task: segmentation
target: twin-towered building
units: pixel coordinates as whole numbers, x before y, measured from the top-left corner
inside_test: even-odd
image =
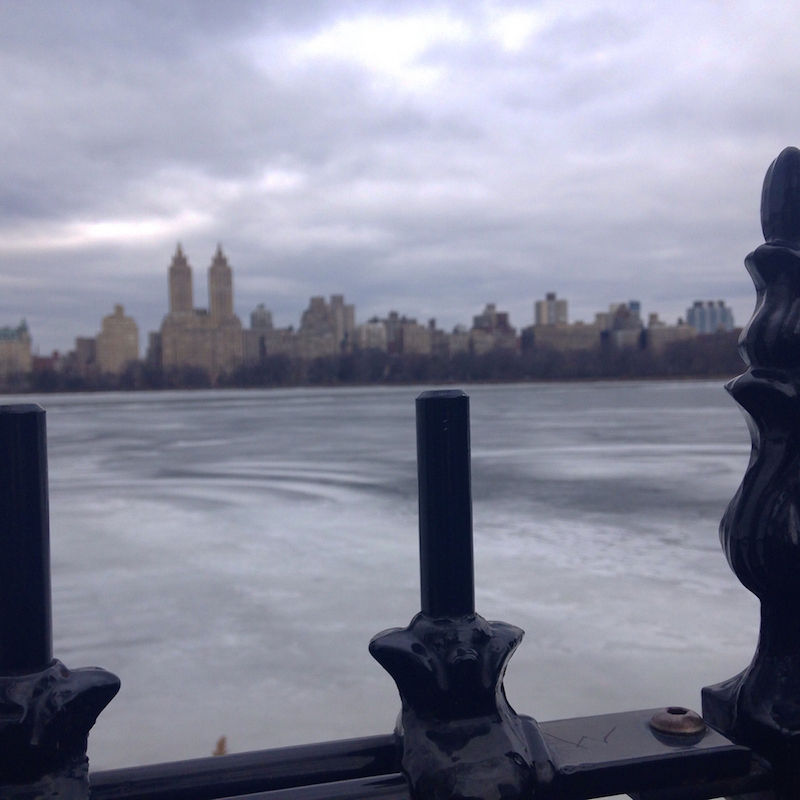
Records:
[[[168,289],[169,311],[164,318],[159,332],[150,334],[148,360],[153,364],[171,370],[198,368],[206,372],[214,380],[243,362],[244,345],[242,324],[233,311],[232,271],[219,245],[208,271],[208,308],[195,308],[192,270],[179,244],[168,271]],[[68,357],[68,367],[87,379],[103,374],[120,375],[131,362],[139,362],[139,330],[133,318],[125,315],[123,306],[115,305],[113,313],[103,318],[100,332],[94,337],[77,337],[74,350]]]
[[[193,281],[192,270],[179,244],[168,271],[169,311],[163,320],[156,345],[160,354],[160,363],[165,369],[197,368],[207,371],[212,380],[242,363],[244,352],[243,331],[241,323],[233,310],[233,290],[232,271],[219,245],[208,271],[208,309],[194,308]]]
[[[219,246],[208,272],[209,309],[194,309],[191,267],[179,244],[169,269],[169,313],[165,316],[159,334],[151,334],[149,359],[165,369],[201,368],[214,380],[241,365],[255,365],[268,356],[282,355],[305,360],[337,355],[356,349],[377,349],[399,354],[448,355],[465,350],[481,353],[499,347],[515,349],[517,345],[516,330],[510,326],[507,313],[498,311],[494,304],[487,305],[483,313],[475,317],[472,330],[458,329],[450,334],[436,328],[434,319],[425,325],[392,311],[383,321],[376,318],[363,325],[356,325],[354,305],[345,303],[343,295],[333,294],[328,301],[322,296],[311,297],[308,307],[302,314],[298,330],[274,328],[271,314],[262,304],[252,313],[250,329],[244,329],[233,311],[233,289],[231,269]]]
[[[213,381],[243,364],[255,365],[267,356],[281,354],[308,360],[323,356],[336,355],[353,346],[355,330],[355,310],[353,305],[345,303],[343,295],[332,295],[329,303],[322,297],[312,297],[298,330],[274,328],[271,314],[261,303],[251,315],[251,327],[245,330],[233,310],[233,286],[232,271],[219,245],[208,272],[208,309],[194,308],[192,268],[179,244],[168,271],[169,312],[164,318],[159,332],[150,336],[149,359],[167,370],[198,368],[206,371]]]

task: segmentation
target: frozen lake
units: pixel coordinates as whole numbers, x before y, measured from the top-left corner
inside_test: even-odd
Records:
[[[419,387],[79,395],[35,397],[48,411],[55,655],[71,667],[101,665],[122,677],[122,691],[98,719],[88,744],[94,769],[209,755],[222,734],[232,752],[392,731],[400,703],[392,680],[366,652],[370,636],[387,627],[404,626],[419,609],[414,404]],[[728,569],[716,536],[720,516],[743,476],[750,442],[741,413],[716,381],[463,387],[471,397],[477,611],[525,628],[527,636],[510,663],[505,687],[516,710],[545,719],[677,704],[700,710],[700,687],[731,677],[749,663],[758,634],[758,604]]]

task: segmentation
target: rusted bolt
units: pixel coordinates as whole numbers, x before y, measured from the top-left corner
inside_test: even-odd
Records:
[[[666,734],[682,736],[691,736],[699,734],[705,731],[706,725],[703,719],[695,712],[686,708],[677,706],[673,706],[658,710],[650,719],[650,725],[654,731]]]

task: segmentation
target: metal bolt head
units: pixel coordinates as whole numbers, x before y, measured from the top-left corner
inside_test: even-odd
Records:
[[[659,733],[681,736],[695,736],[704,732],[706,728],[704,720],[694,711],[678,706],[673,706],[658,710],[650,719],[650,725],[653,730]]]

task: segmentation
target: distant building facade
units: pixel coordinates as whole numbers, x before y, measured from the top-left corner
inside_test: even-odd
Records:
[[[546,298],[535,302],[534,311],[534,323],[536,326],[549,325],[566,325],[568,322],[567,303],[567,299],[558,299],[555,293],[547,293]]]
[[[697,336],[697,331],[690,325],[679,319],[677,325],[668,325],[660,320],[657,313],[650,313],[646,333],[646,345],[648,349],[658,352],[674,342],[690,340]]]
[[[687,323],[695,329],[699,334],[708,334],[720,331],[731,331],[734,327],[734,322],[732,310],[726,306],[723,300],[703,302],[697,299],[687,311]]]
[[[250,366],[261,363],[266,359],[275,356],[286,356],[290,358],[298,358],[300,350],[300,342],[298,334],[291,326],[287,328],[274,328],[272,313],[262,304],[258,305],[250,315],[250,328],[243,331],[244,351],[244,363]]]
[[[572,324],[537,324],[525,330],[525,337],[526,349],[531,346],[544,346],[560,351],[589,350],[599,346],[601,332],[599,327],[595,324],[588,324],[578,321]]]
[[[162,366],[166,369],[193,367],[205,370],[213,381],[242,363],[244,346],[241,322],[233,310],[233,292],[232,271],[219,244],[208,272],[209,309],[197,309],[193,307],[192,270],[179,244],[168,272],[170,312],[164,317],[160,332],[160,350]]]
[[[101,324],[101,330],[95,340],[95,355],[98,369],[101,373],[114,374],[121,374],[128,363],[139,359],[139,332],[137,324],[133,318],[125,315],[123,306],[117,303],[112,314],[104,317]]]
[[[419,324],[415,319],[406,319],[400,323],[397,334],[398,352],[405,355],[431,355],[432,349],[432,332],[429,326]]]
[[[470,350],[470,331],[463,325],[459,324],[454,327],[452,332],[448,336],[448,348],[450,356],[460,353],[468,353]]]
[[[78,376],[85,378],[91,378],[96,377],[98,371],[97,362],[97,343],[95,337],[77,337],[75,340],[75,347],[72,353],[68,354],[69,366]]]
[[[470,346],[473,352],[478,355],[497,348],[510,349],[517,349],[517,338],[516,329],[511,326],[508,312],[499,312],[494,303],[488,303],[482,313],[473,317],[473,324],[470,334]]]
[[[600,329],[597,324],[589,325],[579,322],[568,324],[568,307],[566,299],[558,299],[556,293],[547,293],[545,299],[536,301],[534,307],[534,325],[524,330],[523,346],[526,351],[532,347],[543,346],[561,351],[588,350],[598,346],[600,342]]]
[[[0,327],[0,379],[13,375],[32,372],[31,338],[25,320],[22,320],[17,327]]]
[[[252,313],[251,311],[250,319],[251,329],[261,331],[267,331],[273,329],[272,313],[266,309],[263,303],[260,303]]]
[[[355,307],[351,304],[345,304],[343,294],[331,295],[329,304],[322,296],[311,297],[308,308],[302,314],[298,337],[299,353],[302,358],[311,359],[322,356],[337,355],[352,349],[354,343],[355,325]]]
[[[441,358],[447,358],[450,354],[450,337],[444,330],[437,328],[435,317],[428,320],[428,328],[430,336],[431,355]]]
[[[452,335],[438,328],[435,319],[429,319],[427,325],[420,324],[416,318],[411,318],[392,310],[385,319],[373,318],[356,328],[355,343],[357,349],[366,350],[379,350],[397,355],[428,355],[440,358],[446,358],[456,352],[469,350],[469,332],[461,326]]]
[[[344,295],[331,295],[329,303],[322,295],[310,298],[308,308],[302,313],[300,327],[296,332],[292,327],[279,329],[274,327],[271,312],[261,304],[250,314],[250,329],[243,331],[244,351],[244,362],[249,365],[260,363],[266,358],[279,355],[308,360],[339,355],[361,345],[361,331],[355,324],[355,305],[345,303]]]
[[[243,362],[249,365],[258,364],[266,358],[268,339],[273,330],[272,314],[265,307],[261,302],[250,315],[250,329],[243,331]]]
[[[390,354],[407,355],[430,355],[432,347],[432,332],[430,327],[418,323],[416,319],[401,315],[393,309],[382,323],[385,329],[386,349]]]
[[[152,368],[159,368],[162,364],[162,360],[161,335],[160,331],[152,331],[148,333],[148,340],[145,358],[145,363]]]
[[[623,302],[610,304],[608,312],[600,312],[596,314],[595,325],[600,331],[602,341],[609,341],[618,347],[625,347],[642,346],[644,342],[642,336],[644,325],[641,315],[641,303],[637,300],[632,300],[627,303]]]
[[[380,321],[376,317],[356,327],[356,345],[358,349],[365,350],[378,350],[386,352],[388,347],[387,342],[387,330],[385,324]]]

